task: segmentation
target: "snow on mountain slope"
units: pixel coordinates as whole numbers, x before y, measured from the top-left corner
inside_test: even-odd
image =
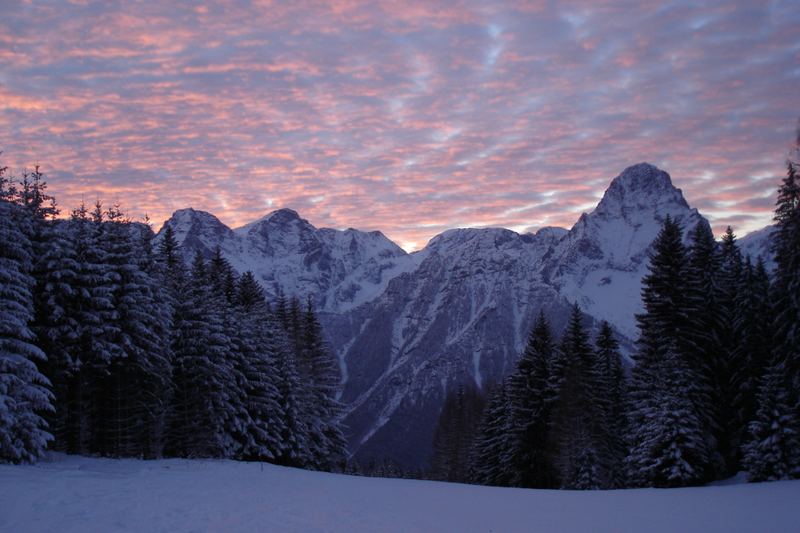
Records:
[[[771,249],[772,241],[776,230],[775,226],[768,226],[759,230],[749,233],[738,241],[739,246],[743,256],[749,255],[754,265],[759,257],[763,260],[765,266],[768,271],[773,271],[775,267],[774,255]]]
[[[673,186],[669,174],[647,163],[642,163],[627,168],[614,179],[595,210],[583,215],[558,245],[544,267],[543,274],[564,297],[579,304],[584,311],[593,316],[607,320],[630,339],[636,336],[635,314],[641,310],[640,292],[642,276],[646,275],[650,245],[657,235],[667,215],[678,221],[687,233],[699,223],[709,224],[695,209],[689,207],[680,190]]]
[[[468,381],[484,387],[500,380],[514,366],[537,312],[544,309],[559,336],[571,302],[577,302],[587,315],[587,326],[602,318],[614,325],[625,348],[636,336],[635,314],[641,310],[641,280],[647,271],[650,247],[667,215],[678,221],[686,232],[707,221],[688,204],[667,173],[645,162],[627,168],[611,182],[597,208],[582,216],[571,229],[543,228],[535,234],[521,234],[498,228],[449,230],[433,238],[423,250],[408,255],[379,232],[318,229],[287,208],[232,231],[211,215],[190,209],[179,211],[164,225],[172,226],[187,259],[197,251],[209,257],[217,245],[238,271],[252,270],[270,295],[283,293],[314,297],[328,338],[339,359],[343,377],[341,399],[346,403],[351,451],[363,458],[388,456],[409,466],[426,467],[435,423],[447,392]],[[769,228],[739,241],[747,254],[764,253],[770,238]]]
[[[329,532],[538,532],[693,533],[738,532],[783,533],[797,530],[800,481],[674,489],[649,489],[606,491],[559,491],[497,488],[423,481],[356,477],[299,470],[265,464],[202,460],[169,460],[149,461],[104,459],[57,455],[35,466],[0,465],[0,531],[20,533],[149,532]]]
[[[342,398],[348,405],[347,423],[352,452],[362,459],[388,455],[401,463],[424,468],[429,457],[436,419],[448,391],[468,381],[482,387],[499,381],[515,364],[536,314],[544,309],[557,336],[561,333],[572,302],[578,302],[587,315],[587,326],[592,327],[593,319],[607,319],[622,335],[626,345],[637,335],[634,316],[640,309],[641,277],[646,273],[649,248],[667,215],[680,222],[687,231],[698,223],[708,224],[672,184],[669,175],[646,163],[627,168],[613,181],[595,211],[583,215],[570,231],[546,228],[531,236],[500,229],[453,229],[433,238],[423,251],[420,266],[391,281],[386,291],[377,299],[330,323],[329,333],[349,374]]]
[[[379,232],[363,232],[352,229],[342,231],[324,228],[319,230],[291,209],[281,209],[245,226],[232,230],[208,213],[185,208],[174,213],[159,233],[159,239],[166,227],[171,225],[185,258],[190,261],[197,251],[209,258],[218,246],[237,271],[251,270],[269,295],[273,297],[281,290],[288,295],[296,295],[302,299],[311,296],[320,310],[330,312],[343,312],[374,298],[383,291],[391,278],[415,266],[414,260],[399,247]]]
[[[389,456],[399,462],[417,467],[426,467],[436,420],[447,393],[462,384],[471,382],[483,387],[499,381],[510,371],[525,343],[531,324],[540,310],[544,310],[558,332],[563,328],[570,306],[540,277],[541,260],[552,248],[551,231],[540,235],[521,235],[505,229],[458,229],[448,231],[434,238],[418,256],[422,259],[419,267],[392,280],[379,298],[341,317],[329,317],[329,334],[349,372],[342,399],[347,404],[348,414],[345,420],[353,454],[364,460]]]

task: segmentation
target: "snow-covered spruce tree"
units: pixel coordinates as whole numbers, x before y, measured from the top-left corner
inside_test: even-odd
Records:
[[[435,429],[433,441],[433,451],[429,475],[432,479],[465,483],[469,481],[470,471],[470,455],[479,426],[484,406],[485,399],[473,383],[460,385],[447,395]]]
[[[800,456],[797,452],[800,429],[800,325],[800,218],[800,183],[797,176],[797,163],[789,161],[787,174],[778,190],[775,215],[777,229],[773,244],[776,263],[776,269],[771,295],[773,306],[773,340],[769,366],[762,380],[757,398],[757,409],[755,418],[750,425],[750,437],[744,448],[744,461],[751,480],[782,479],[800,476]]]
[[[750,425],[750,438],[744,447],[744,465],[748,472],[748,476],[751,481],[766,481],[786,479],[800,476],[800,433],[792,404],[789,381],[784,365],[777,363],[768,368],[763,377],[757,399],[758,407],[754,420]]]
[[[736,299],[743,273],[743,264],[741,254],[732,228],[728,225],[720,246],[720,266],[718,291],[719,317],[718,349],[719,353],[718,364],[713,373],[715,379],[712,400],[716,408],[715,461],[719,461],[715,472],[717,478],[723,478],[734,474],[739,470],[737,446],[734,442],[736,432],[735,411],[734,403],[738,393],[735,389],[734,376],[740,372],[738,365],[742,362],[736,355],[742,341],[739,331],[736,327]]]
[[[237,309],[237,321],[240,326],[240,341],[243,352],[243,376],[245,380],[245,407],[248,413],[247,436],[246,442],[241,451],[241,457],[247,460],[259,460],[274,461],[280,454],[283,429],[283,415],[280,395],[277,384],[278,372],[278,363],[285,340],[281,343],[277,339],[283,333],[271,314],[262,289],[251,272],[247,271],[238,280],[236,297]]]
[[[96,422],[98,452],[114,456],[134,456],[157,457],[161,455],[165,420],[170,388],[171,355],[169,349],[170,308],[162,306],[156,281],[143,267],[148,261],[144,238],[151,238],[142,234],[147,228],[132,225],[124,216],[117,205],[106,212],[108,221],[104,223],[103,239],[100,244],[105,254],[105,265],[114,283],[111,299],[113,309],[111,341],[118,353],[107,362],[106,375],[99,377],[97,385],[100,396],[104,400],[100,407],[101,415]]]
[[[30,274],[32,267],[32,244],[28,238],[30,219],[27,211],[0,197],[0,462],[33,462],[42,456],[52,438],[41,415],[52,410],[52,395],[48,389],[49,383],[36,366],[45,360],[45,354],[34,343],[35,337],[29,326],[33,319],[33,291],[34,281]],[[0,193],[5,194],[9,191],[0,181]]]
[[[622,488],[625,484],[624,462],[627,450],[624,436],[627,430],[624,402],[625,396],[625,376],[618,342],[609,323],[603,320],[595,342],[595,354],[594,373],[595,388],[594,395],[596,407],[599,411],[596,428],[597,428],[600,454],[600,462],[606,475],[602,485],[603,488]]]
[[[681,239],[681,227],[668,216],[654,243],[648,274],[643,279],[642,293],[644,312],[637,317],[640,333],[629,389],[629,454],[626,460],[629,484],[641,486],[673,486],[698,484],[708,480],[712,473],[705,433],[697,408],[699,374],[690,365],[680,347],[686,345],[687,297],[684,285],[687,267],[686,251]],[[679,408],[681,416],[673,416],[663,410],[667,405]],[[680,375],[674,375],[673,366],[680,371]],[[673,442],[666,440],[679,435]]]
[[[290,343],[284,332],[285,345],[279,350],[278,365],[278,388],[280,396],[280,405],[283,416],[280,454],[277,458],[276,463],[282,465],[303,467],[310,463],[312,444],[309,437],[310,431],[308,425],[307,406],[302,381],[297,369],[294,350],[290,347]]]
[[[80,330],[76,317],[76,306],[80,299],[75,288],[78,284],[78,268],[70,223],[52,220],[58,213],[54,199],[46,193],[47,185],[37,166],[33,173],[25,175],[16,194],[17,202],[24,207],[30,221],[28,234],[35,259],[31,273],[36,280],[33,292],[35,317],[32,328],[37,338],[37,343],[46,355],[46,360],[38,366],[51,382],[54,395],[54,410],[46,414],[49,427],[55,438],[51,446],[56,449],[65,449],[68,407],[67,397],[73,354],[77,349]]]
[[[246,407],[248,384],[246,376],[248,372],[249,360],[248,354],[252,345],[248,338],[253,332],[243,331],[241,317],[235,304],[237,276],[229,262],[222,254],[221,249],[217,246],[208,265],[208,274],[211,290],[216,299],[219,315],[222,319],[224,335],[229,339],[230,347],[228,354],[228,362],[236,387],[229,391],[229,401],[234,414],[228,423],[228,431],[239,441],[235,457],[241,457],[244,450],[253,448],[255,444],[251,439],[252,435],[246,429],[254,426]]]
[[[134,409],[142,424],[141,430],[137,436],[138,453],[148,457],[162,457],[167,430],[169,407],[172,396],[172,365],[173,355],[171,350],[173,318],[173,298],[167,286],[163,283],[164,277],[163,266],[153,250],[152,241],[155,236],[148,224],[137,224],[132,227],[133,246],[138,259],[137,279],[141,282],[139,297],[147,307],[139,312],[145,330],[131,333],[139,349],[135,353],[141,357],[133,358],[136,392],[140,396],[134,403]]]
[[[600,436],[601,410],[595,396],[596,388],[595,360],[582,321],[582,312],[576,303],[573,307],[567,328],[564,334],[559,348],[566,364],[563,383],[560,388],[554,410],[554,420],[552,440],[556,445],[555,463],[561,488],[574,489],[596,489],[610,484],[605,467],[601,462]]]
[[[309,419],[307,423],[310,431],[310,441],[312,445],[309,467],[328,470],[344,461],[347,445],[341,427],[341,419],[343,407],[336,398],[340,380],[340,370],[337,362],[324,342],[322,329],[309,298],[305,311],[301,317],[298,353],[299,369],[307,384],[307,395]]]
[[[799,162],[789,162],[787,175],[779,188],[774,220],[777,228],[774,244],[776,266],[773,296],[774,306],[774,332],[775,336],[774,355],[785,362],[793,393],[790,400],[796,408],[796,417],[800,419],[800,179],[798,175]]]
[[[689,394],[689,372],[684,360],[678,353],[673,342],[659,351],[661,352],[649,397],[637,403],[635,412],[634,445],[628,458],[628,463],[632,473],[631,480],[635,485],[662,487],[679,487],[701,482],[704,474],[698,468],[708,464],[708,454],[701,423]]]
[[[509,413],[512,422],[509,437],[508,465],[513,477],[509,483],[515,486],[538,488],[548,488],[556,486],[556,474],[553,463],[553,458],[549,456],[548,441],[552,423],[552,409],[556,393],[550,389],[550,370],[555,350],[549,323],[541,311],[530,333],[525,350],[518,361],[516,369],[509,379],[508,395]]]
[[[719,401],[722,396],[722,385],[726,380],[724,374],[726,367],[725,362],[727,355],[724,350],[720,338],[727,325],[722,312],[720,281],[721,261],[718,245],[709,226],[705,221],[700,221],[690,233],[691,242],[688,252],[685,278],[682,282],[686,297],[682,301],[686,310],[686,319],[682,334],[675,338],[676,344],[685,357],[696,378],[693,384],[692,399],[695,404],[704,429],[704,433],[709,449],[715,451],[713,462],[717,471],[723,470],[723,456],[716,452],[723,422],[720,417]]]
[[[232,361],[232,341],[226,334],[222,299],[213,289],[203,257],[198,253],[194,258],[191,274],[176,304],[176,321],[173,334],[173,384],[175,390],[170,415],[170,426],[165,453],[185,457],[234,457],[240,450],[244,428],[238,427],[241,408],[238,391],[239,383]]]
[[[730,407],[730,443],[732,452],[730,462],[731,468],[740,471],[743,466],[742,460],[743,446],[749,437],[749,425],[756,417],[758,392],[760,381],[770,360],[772,341],[772,311],[769,297],[771,290],[769,277],[760,257],[754,267],[748,256],[745,261],[735,297],[734,327],[739,341],[731,355],[730,387],[733,394]]]
[[[105,254],[101,245],[104,231],[102,207],[98,205],[91,216],[83,203],[79,208],[73,211],[69,224],[69,244],[74,253],[76,265],[75,276],[71,282],[73,298],[69,310],[78,338],[68,345],[68,357],[64,359],[55,358],[54,364],[64,385],[56,387],[58,418],[62,421],[57,446],[71,453],[89,453],[98,451],[96,422],[101,415],[100,410],[103,400],[99,395],[97,389],[98,380],[106,374],[108,362],[116,353],[110,326],[114,312],[112,300],[113,285],[114,281],[107,268]],[[59,364],[66,364],[65,368],[59,368]]]
[[[490,389],[486,406],[472,452],[472,459],[471,478],[474,483],[497,486],[510,486],[512,479],[512,475],[510,463],[510,436],[512,429],[508,393],[510,386],[508,379]]]

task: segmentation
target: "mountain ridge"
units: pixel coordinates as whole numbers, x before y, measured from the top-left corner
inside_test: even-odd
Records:
[[[680,222],[686,235],[696,224],[709,224],[673,184],[670,175],[647,162],[630,166],[613,179],[594,211],[582,214],[570,230],[550,227],[522,234],[503,228],[454,228],[434,236],[422,250],[408,254],[379,232],[316,228],[292,209],[279,209],[232,231],[215,217],[192,210],[181,210],[175,222],[184,233],[182,247],[186,253],[210,253],[217,245],[237,270],[253,270],[271,298],[280,291],[314,299],[330,343],[342,368],[341,398],[347,407],[345,416],[352,453],[365,460],[387,456],[413,468],[426,465],[435,422],[448,391],[469,381],[482,388],[500,380],[514,366],[535,316],[543,310],[559,333],[574,302],[581,306],[591,329],[598,320],[608,320],[628,348],[636,335],[635,314],[640,311],[641,277],[646,273],[650,246],[667,215]],[[768,231],[747,244],[754,250],[765,250]]]

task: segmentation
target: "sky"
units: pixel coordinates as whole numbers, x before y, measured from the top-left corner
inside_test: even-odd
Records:
[[[452,227],[502,226],[521,232],[552,225],[570,227],[582,212],[591,211],[612,179],[628,166],[646,160],[669,172],[690,203],[708,217],[718,235],[730,223],[740,236],[770,223],[775,195],[794,141],[800,103],[800,4],[795,0],[729,2],[635,1],[400,1],[288,2],[229,0],[202,5],[198,2],[0,0],[0,161],[17,174],[40,163],[65,214],[81,202],[119,203],[135,219],[147,213],[157,230],[174,210],[189,206],[211,212],[234,228],[282,207],[293,208],[317,227],[378,229],[407,250],[419,249],[435,234]]]

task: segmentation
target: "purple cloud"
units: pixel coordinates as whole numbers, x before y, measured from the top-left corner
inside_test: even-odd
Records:
[[[629,165],[646,159],[669,171],[690,202],[710,218],[717,233],[731,223],[740,235],[770,223],[773,193],[782,175],[797,115],[800,74],[800,9],[792,2],[636,2],[497,2],[382,2],[286,3],[230,1],[204,7],[191,3],[136,4],[84,1],[41,3],[18,2],[6,7],[0,23],[0,145],[5,163],[16,169],[42,162],[65,211],[85,197],[122,202],[135,217],[147,212],[158,225],[175,209],[188,206],[209,210],[234,227],[279,207],[293,207],[319,226],[379,229],[408,249],[421,247],[434,233],[453,226],[496,225],[522,230],[549,225],[568,226],[595,203],[611,178]]]

